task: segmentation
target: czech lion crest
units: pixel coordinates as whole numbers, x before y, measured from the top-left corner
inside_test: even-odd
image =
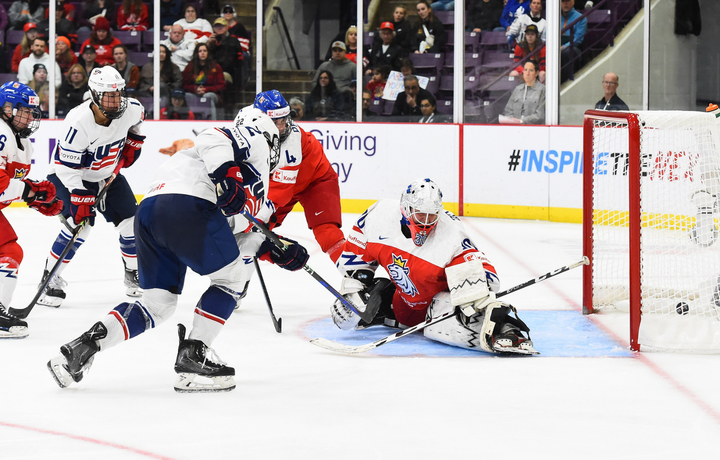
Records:
[[[392,254],[393,262],[387,265],[386,267],[394,283],[400,288],[403,293],[414,297],[419,292],[409,277],[409,273],[410,269],[407,265],[408,261],[399,256]]]

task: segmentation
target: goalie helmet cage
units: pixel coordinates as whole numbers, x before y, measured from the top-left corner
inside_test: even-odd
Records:
[[[717,113],[662,111],[636,112],[611,112],[590,110],[585,113],[583,131],[583,249],[590,262],[583,270],[583,312],[587,314],[609,310],[629,311],[630,347],[634,351],[647,350],[720,353],[720,242],[718,238],[718,199],[720,195],[720,155]]]

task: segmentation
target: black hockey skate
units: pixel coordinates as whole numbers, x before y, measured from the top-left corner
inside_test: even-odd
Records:
[[[56,381],[61,388],[66,388],[73,382],[80,382],[86,373],[90,368],[94,359],[94,355],[101,349],[97,341],[107,336],[107,330],[105,326],[102,322],[97,322],[86,332],[76,339],[62,346],[60,349],[61,354],[49,361],[47,366]]]
[[[506,354],[521,354],[525,355],[540,354],[533,347],[533,343],[529,337],[525,337],[522,330],[513,324],[506,323],[502,327],[500,333],[492,337],[493,343],[493,348],[496,352]]]
[[[24,321],[14,316],[7,312],[4,306],[0,302],[0,339],[7,339],[9,338],[18,339],[27,337],[29,333],[27,322]]]
[[[55,274],[48,284],[45,290],[38,300],[38,304],[57,308],[61,306],[62,302],[66,297],[66,294],[63,289],[67,286],[67,282],[59,276]],[[49,270],[44,270],[43,276],[39,287],[45,283],[49,274]]]
[[[176,392],[210,392],[231,391],[236,387],[234,379],[235,372],[234,368],[228,366],[217,356],[212,348],[208,347],[200,340],[185,339],[186,328],[183,324],[178,324],[179,345],[177,358],[174,368],[178,375],[178,379],[174,387]],[[202,377],[200,381],[194,381],[198,377]],[[207,383],[201,380],[211,381]]]
[[[139,281],[138,270],[134,270],[128,269],[123,259],[125,267],[125,273],[124,284],[126,287],[126,295],[133,297],[141,297],[143,292],[139,285]]]

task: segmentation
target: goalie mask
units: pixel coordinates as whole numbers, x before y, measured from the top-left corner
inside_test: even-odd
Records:
[[[120,118],[127,108],[128,102],[125,93],[125,81],[119,73],[113,68],[108,66],[92,69],[88,82],[92,100],[104,116],[110,120]]]
[[[280,145],[284,142],[290,134],[293,124],[291,117],[291,110],[288,104],[280,92],[276,90],[272,90],[259,93],[256,97],[253,106],[267,114],[272,119],[279,131]]]
[[[41,111],[39,107],[39,98],[33,89],[24,84],[15,81],[11,81],[0,86],[0,107],[2,107],[2,117],[11,127],[16,134],[21,138],[27,138],[39,129],[41,115]],[[5,111],[6,107],[12,110]]]
[[[274,171],[279,162],[280,156],[280,145],[278,129],[272,119],[261,110],[248,106],[239,111],[235,119],[235,124],[238,126],[256,127],[265,138],[270,149],[269,156],[270,168],[270,172]]]
[[[408,226],[414,244],[418,246],[422,246],[439,221],[440,214],[443,210],[442,203],[442,194],[439,188],[434,182],[429,179],[417,180],[410,184],[405,192],[401,195],[400,204],[403,219],[402,223]]]

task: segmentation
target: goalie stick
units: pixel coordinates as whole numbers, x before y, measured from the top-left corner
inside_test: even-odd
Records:
[[[269,296],[259,264],[256,257],[253,257],[254,263],[263,292],[270,315],[277,333],[282,333],[282,318],[277,318],[275,317],[271,302]]]
[[[318,274],[310,267],[306,263],[302,268],[332,294],[346,307],[350,309],[362,319],[367,322],[371,322],[377,312],[368,311],[362,312],[350,302],[346,299],[336,290],[331,286]],[[247,211],[243,210],[242,215],[246,217],[251,223],[276,245],[276,246],[284,251],[288,248],[275,234],[266,228],[263,224]]]
[[[437,317],[429,319],[423,322],[376,341],[365,345],[357,346],[351,346],[338,343],[322,338],[316,338],[309,341],[313,344],[331,351],[352,354],[357,354],[365,352],[406,336],[416,331],[421,330],[429,326],[456,316],[459,312],[457,311],[449,311]],[[570,265],[564,266],[533,279],[525,282],[501,292],[496,295],[496,299],[516,291],[543,281],[582,265],[589,265],[589,259],[584,255],[582,260]]]
[[[59,256],[58,259],[49,272],[48,275],[27,307],[20,309],[9,308],[9,313],[21,319],[25,319],[33,309],[40,297],[47,287],[50,281],[57,271],[65,258],[73,247],[80,233],[87,223],[89,218],[85,218],[72,232],[71,238]],[[121,156],[115,168],[96,197],[96,203],[99,203],[104,197],[110,185],[118,175],[120,170],[123,167],[125,158]],[[67,221],[60,215],[61,221],[62,219],[67,227]]]

